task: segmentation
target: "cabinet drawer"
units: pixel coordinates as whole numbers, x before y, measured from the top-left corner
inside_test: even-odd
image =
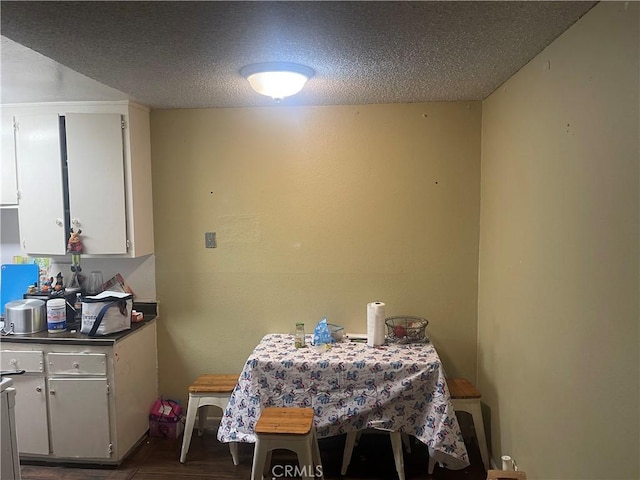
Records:
[[[106,375],[107,371],[106,362],[106,354],[79,354],[57,353],[48,353],[47,356],[49,370],[49,374],[54,375]]]
[[[0,354],[0,362],[1,370],[5,371],[18,370],[24,370],[27,372],[44,372],[43,351],[9,351],[3,350]]]

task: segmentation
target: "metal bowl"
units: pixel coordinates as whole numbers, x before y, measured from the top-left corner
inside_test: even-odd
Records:
[[[418,343],[427,341],[426,332],[426,328],[428,324],[427,320],[421,317],[405,316],[386,317],[385,322],[387,329],[387,341],[398,343]]]

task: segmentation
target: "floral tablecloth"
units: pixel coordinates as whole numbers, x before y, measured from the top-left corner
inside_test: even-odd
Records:
[[[363,343],[345,341],[334,344],[330,350],[322,351],[309,345],[305,348],[295,349],[293,336],[285,334],[269,334],[264,337],[249,357],[223,416],[217,438],[223,442],[255,442],[254,427],[262,408],[272,406],[291,406],[312,407],[315,412],[314,420],[318,438],[328,437],[368,428],[379,428],[411,434],[427,445],[430,455],[438,462],[451,469],[461,469],[469,465],[468,456],[450,398],[441,362],[433,344],[385,345],[378,347],[370,347]]]

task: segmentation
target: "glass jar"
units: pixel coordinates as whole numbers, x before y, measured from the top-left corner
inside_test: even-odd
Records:
[[[297,348],[301,348],[305,347],[305,338],[304,323],[296,323],[295,340],[295,347]]]

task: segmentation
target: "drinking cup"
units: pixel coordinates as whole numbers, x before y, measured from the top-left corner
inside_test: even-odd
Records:
[[[103,290],[102,286],[104,282],[103,280],[103,276],[101,271],[92,271],[89,277],[87,287],[87,295],[95,295],[101,293]]]

